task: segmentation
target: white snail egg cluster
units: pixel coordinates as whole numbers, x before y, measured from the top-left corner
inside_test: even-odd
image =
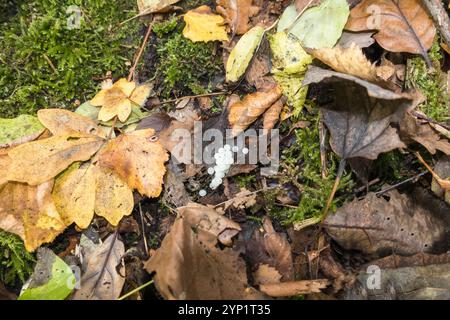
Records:
[[[216,165],[212,168],[209,168],[208,171],[209,174],[215,174],[209,187],[214,190],[222,184],[222,180],[225,176],[234,162],[233,152],[230,145],[226,145],[222,148],[219,148],[218,152],[214,156]]]

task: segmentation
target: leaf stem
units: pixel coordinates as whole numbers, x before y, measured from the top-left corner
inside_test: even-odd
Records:
[[[118,300],[123,300],[138,292],[143,289],[150,285],[154,282],[153,279],[148,282],[138,287],[122,296],[117,299]]]
[[[328,214],[330,208],[336,192],[338,189],[340,182],[342,176],[345,169],[346,163],[346,159],[341,159],[336,177],[334,185],[327,202],[321,221],[323,222],[326,218]]]
[[[132,79],[133,79],[135,70],[136,69],[142,55],[144,51],[148,41],[150,35],[152,30],[153,23],[151,21],[148,26],[147,31],[142,44],[139,51],[137,56],[131,69],[130,70],[128,78],[129,83]]]

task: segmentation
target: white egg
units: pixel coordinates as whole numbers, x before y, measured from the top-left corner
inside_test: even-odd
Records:
[[[199,191],[199,195],[202,197],[206,196],[207,192],[207,191],[202,189],[202,190]]]
[[[208,167],[208,173],[209,175],[213,175],[215,172],[214,168],[210,167],[209,169]]]

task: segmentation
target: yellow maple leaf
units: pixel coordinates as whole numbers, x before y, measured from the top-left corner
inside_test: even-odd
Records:
[[[135,82],[122,78],[108,88],[102,89],[90,102],[93,106],[102,107],[98,115],[98,120],[106,122],[117,116],[120,122],[126,122],[132,111],[132,103],[143,106],[151,91],[151,86],[147,85],[137,86]]]
[[[132,190],[110,169],[99,167],[90,163],[86,163],[82,165],[75,163],[56,179],[52,195],[57,209],[67,226],[74,222],[81,229],[87,228],[91,222],[95,212],[98,215],[103,217],[110,223],[115,226],[119,223],[123,216],[131,214],[134,206],[134,202]]]
[[[163,179],[165,172],[165,167],[164,163],[169,159],[168,154],[164,147],[159,142],[153,140],[155,133],[154,129],[147,129],[145,130],[139,130],[129,133],[120,135],[118,138],[111,140],[99,154],[99,162],[100,166],[112,169],[127,183],[130,188],[137,189],[141,194],[145,194],[149,197],[158,197],[162,190]]]
[[[220,40],[221,41],[228,41],[228,37],[224,23],[225,23],[224,19],[219,15],[213,14],[210,7],[204,5],[189,11],[185,14],[184,19],[186,25],[183,31],[183,35],[194,42],[198,42],[202,41],[204,42]]]
[[[29,251],[33,251],[42,244],[53,241],[66,227],[55,207],[51,195],[53,184],[53,179],[37,186],[30,186],[22,183],[10,182],[0,188],[0,228],[12,233],[16,234],[24,240],[25,248]]]
[[[31,185],[39,185],[53,178],[74,162],[79,161],[87,161],[97,152],[104,142],[102,138],[92,135],[73,134],[67,135],[55,136],[45,139],[35,141],[20,145],[14,148],[7,153],[11,160],[7,176],[8,181],[13,181],[27,183]]]

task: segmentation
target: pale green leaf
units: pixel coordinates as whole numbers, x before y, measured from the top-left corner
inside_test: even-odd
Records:
[[[43,132],[44,128],[39,121],[37,117],[28,115],[20,115],[19,117],[12,119],[0,119],[0,145],[12,144],[26,142],[32,140],[38,136],[39,134]]]
[[[346,0],[325,0],[318,6],[307,9],[301,16],[289,32],[296,36],[301,42],[304,47],[315,49],[326,48],[332,48],[337,42],[341,36],[344,27],[347,21],[350,12],[348,4]],[[292,8],[288,7],[281,24],[281,31],[290,25],[294,21],[296,16],[293,16]],[[280,25],[277,27],[280,29]]]
[[[298,14],[295,4],[291,4],[293,5],[288,6],[285,10],[281,16],[279,21],[277,25],[277,32],[282,32],[289,28],[294,21]]]
[[[57,256],[48,248],[40,248],[38,251],[38,260],[33,274],[28,285],[22,289],[22,293],[17,300],[63,300],[70,295],[74,287],[75,287],[76,279],[71,269],[62,259]]]
[[[229,82],[237,82],[240,78],[245,72],[249,65],[255,52],[259,46],[263,37],[264,33],[264,28],[256,26],[243,35],[238,42],[231,52],[227,62],[226,69],[226,80]]]

